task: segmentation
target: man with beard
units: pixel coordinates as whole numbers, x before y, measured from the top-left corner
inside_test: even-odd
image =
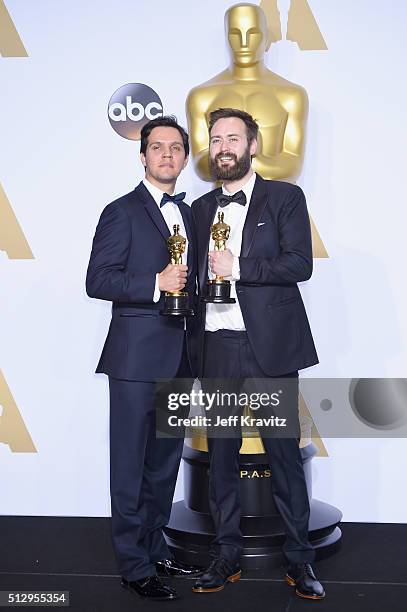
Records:
[[[222,182],[222,186],[193,202],[192,209],[197,231],[200,293],[204,294],[209,274],[221,276],[231,281],[231,297],[237,298],[234,304],[202,303],[199,339],[199,372],[204,386],[214,379],[234,380],[279,378],[290,383],[291,403],[298,421],[298,370],[316,364],[318,360],[306,314],[297,283],[309,279],[312,272],[312,252],[310,226],[304,194],[298,186],[276,181],[266,181],[252,171],[251,158],[256,155],[258,126],[249,113],[231,108],[222,108],[209,113],[209,159],[213,178]],[[285,527],[286,537],[284,552],[289,565],[285,581],[295,586],[297,595],[309,599],[321,599],[326,595],[311,567],[315,554],[308,538],[309,504],[299,445],[298,429],[293,437],[263,437],[263,442],[272,473],[273,495]],[[240,431],[237,436],[220,439],[208,436],[210,462],[209,485],[209,502],[216,533],[211,549],[212,562],[204,574],[194,585],[193,592],[214,592],[223,589],[226,583],[240,580],[240,563],[243,541],[240,529],[239,472],[239,453],[241,438]],[[224,222],[231,227],[226,250],[216,251],[209,231],[221,210],[224,214]]]

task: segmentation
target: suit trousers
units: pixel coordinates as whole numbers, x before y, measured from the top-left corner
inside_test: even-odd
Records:
[[[286,535],[283,551],[289,563],[312,562],[316,556],[308,538],[308,526],[310,509],[299,443],[299,428],[293,437],[263,437],[261,429],[259,430],[272,472],[271,482],[273,497],[284,524]],[[233,563],[238,561],[242,553],[243,539],[240,527],[241,512],[239,491],[240,483],[239,452],[242,440],[240,431],[233,437],[208,437],[208,446],[210,458],[209,485],[209,504],[215,527],[216,535],[211,548],[212,555],[221,555]],[[218,383],[213,379],[225,379],[221,384],[228,389],[227,379],[234,379],[234,392],[238,380],[243,387],[244,379],[271,379],[261,369],[256,359],[246,333],[226,330],[221,330],[214,332],[205,332],[203,389],[212,387]],[[298,420],[298,371],[277,377],[288,381],[291,395],[291,414],[294,406],[297,422]]]
[[[169,551],[162,531],[169,519],[183,446],[183,438],[156,438],[155,397],[156,383],[122,380],[109,377],[110,399],[110,483],[113,542],[120,574],[129,581],[139,579],[156,574],[155,562],[169,557]],[[191,371],[184,342],[182,359],[176,377],[185,379],[191,377]]]

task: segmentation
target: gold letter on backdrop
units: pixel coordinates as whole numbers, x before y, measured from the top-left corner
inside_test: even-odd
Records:
[[[0,250],[5,251],[10,259],[34,259],[33,254],[21,228],[4,191],[0,183]]]
[[[261,0],[260,5],[262,7],[267,18],[269,34],[269,42],[271,43],[280,41],[282,38],[281,23],[280,14],[278,8],[278,0]]]
[[[27,57],[28,54],[16,29],[8,11],[4,3],[4,0],[0,0],[0,54],[4,57]]]
[[[307,0],[291,0],[291,4],[289,12],[287,31],[287,40],[296,42],[301,50],[326,50],[327,46],[312,12],[308,4]]]
[[[33,453],[37,452],[32,440],[18,409],[11,392],[0,369],[0,443],[7,444],[12,452],[26,452]]]
[[[296,42],[301,50],[327,50],[327,45],[321,32],[307,0],[291,0],[288,16],[287,31],[286,39],[295,42]],[[280,16],[278,8],[278,0],[261,0],[260,5],[266,14],[269,24],[269,33],[271,42],[276,42],[282,39],[281,29]]]

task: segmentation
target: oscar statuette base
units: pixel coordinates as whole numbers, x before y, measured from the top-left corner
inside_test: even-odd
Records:
[[[206,294],[203,298],[204,303],[211,303],[226,304],[235,303],[236,299],[230,297],[230,293],[231,287],[230,282],[226,280],[213,279],[209,280],[206,286]]]
[[[160,311],[160,315],[167,316],[194,316],[194,311],[189,307],[188,300],[188,294],[185,292],[180,292],[178,293],[165,293],[164,304],[164,308]]]

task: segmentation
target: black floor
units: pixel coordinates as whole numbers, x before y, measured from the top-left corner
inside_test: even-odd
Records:
[[[92,518],[15,517],[0,517],[0,590],[70,591],[70,609],[87,612],[122,611],[155,609],[168,607],[182,611],[283,612],[311,609],[336,612],[377,612],[387,609],[391,612],[405,612],[407,608],[407,565],[405,552],[407,547],[407,525],[342,523],[343,541],[341,550],[335,555],[315,564],[316,573],[324,584],[327,594],[325,601],[307,601],[299,599],[283,580],[284,568],[245,572],[240,582],[228,585],[223,592],[211,594],[195,594],[191,592],[192,580],[176,579],[171,580],[182,598],[175,602],[153,602],[143,601],[120,588],[110,538],[110,524],[108,519]]]

